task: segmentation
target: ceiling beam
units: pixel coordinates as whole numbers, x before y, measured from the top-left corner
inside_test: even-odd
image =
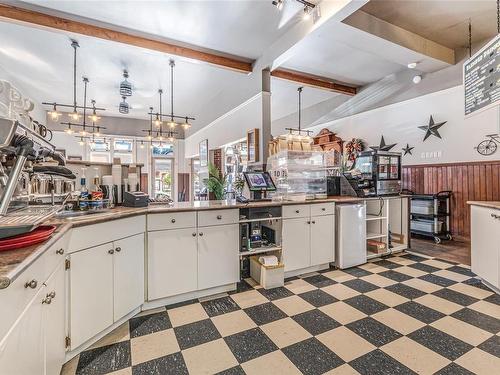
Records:
[[[206,52],[192,48],[133,34],[126,32],[114,30],[110,28],[90,24],[61,17],[47,14],[36,11],[8,5],[0,4],[0,17],[10,20],[19,21],[44,27],[93,37],[143,48],[168,54],[200,61],[220,67],[248,74],[252,72],[252,63],[243,58],[239,59],[225,56],[216,53]]]
[[[271,76],[277,78],[286,80],[302,84],[310,87],[322,89],[350,96],[354,96],[357,92],[357,88],[342,83],[336,82],[324,77],[319,77],[307,74],[300,72],[289,70],[279,69],[271,71]]]

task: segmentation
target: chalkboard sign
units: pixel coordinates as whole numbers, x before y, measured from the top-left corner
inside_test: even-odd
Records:
[[[465,104],[465,115],[468,116],[478,111],[486,109],[499,104],[500,100],[500,33],[491,41],[479,51],[466,61],[463,66],[463,73]]]

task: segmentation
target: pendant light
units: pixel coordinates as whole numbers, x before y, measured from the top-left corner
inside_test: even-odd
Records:
[[[169,62],[170,68],[171,88],[171,107],[170,120],[168,123],[169,128],[171,129],[176,128],[177,124],[174,120],[174,114],[173,109],[174,97],[173,76],[174,72],[175,62],[172,58]]]
[[[310,135],[311,131],[307,130],[302,130],[301,127],[301,97],[303,89],[303,87],[299,87],[297,90],[298,94],[298,127],[296,128],[285,128],[285,130],[288,130],[287,139],[291,141],[295,139],[299,140],[310,140]]]
[[[128,114],[129,112],[129,105],[126,101],[126,97],[124,96],[122,96],[122,102],[120,102],[119,107],[119,112],[122,114]]]
[[[95,100],[91,100],[92,108],[92,114],[87,117],[93,122],[97,122],[102,118],[97,115],[97,110],[96,105],[95,107],[96,102]]]
[[[125,97],[123,96],[128,97],[132,96],[132,86],[130,82],[126,79],[130,76],[129,75],[127,70],[123,70],[123,75],[124,79],[120,84],[119,93],[120,91],[120,96]]]
[[[154,123],[157,128],[161,128],[162,123],[162,98],[163,90],[161,89],[158,90],[159,96],[159,113],[156,113],[156,118],[154,122]]]

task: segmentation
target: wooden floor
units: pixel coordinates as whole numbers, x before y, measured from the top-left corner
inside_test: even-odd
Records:
[[[444,241],[440,244],[436,244],[432,239],[428,239],[421,237],[416,238],[412,237],[411,242],[411,251],[442,259],[469,265],[471,264],[470,256],[471,252],[470,246],[470,242],[458,239],[454,239],[451,241]]]

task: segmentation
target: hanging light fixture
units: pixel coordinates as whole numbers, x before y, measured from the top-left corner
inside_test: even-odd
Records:
[[[154,122],[155,126],[158,128],[160,128],[162,124],[162,98],[163,90],[161,89],[158,90],[159,96],[159,113],[156,113],[156,118]]]
[[[71,108],[71,110],[68,114],[70,121],[79,121],[81,117],[79,110],[83,110],[83,125],[75,123],[71,123],[72,127],[79,126],[85,128],[85,113],[87,109],[92,109],[93,112],[92,117],[93,122],[96,117],[98,121],[97,111],[103,111],[106,109],[95,107],[95,100],[92,107],[87,107],[86,102],[86,86],[88,83],[88,79],[84,78],[85,90],[83,106],[78,105],[77,98],[77,49],[80,47],[78,41],[71,39],[71,46],[73,49],[73,100],[72,104],[65,104],[54,102],[44,102],[41,104],[51,106],[51,109],[48,113],[52,120],[57,121],[61,114],[57,108]],[[61,124],[69,126],[65,131],[70,135],[72,132],[69,121]]]
[[[171,89],[171,106],[170,121],[167,123],[171,130],[177,126],[177,124],[174,120],[174,114],[173,110],[174,96],[173,77],[174,72],[175,62],[172,58],[169,62],[170,67]]]
[[[96,102],[95,100],[91,100],[92,106],[92,114],[87,117],[93,122],[98,122],[101,118],[101,117],[97,115],[97,110],[96,105],[95,107]]]
[[[188,120],[188,117],[185,117],[185,122],[181,125],[184,130],[186,130],[192,127],[191,126],[191,125]]]
[[[123,70],[123,75],[124,79],[120,84],[120,90],[119,88],[120,96],[123,96],[128,97],[132,96],[132,84],[126,79],[130,76],[129,75],[127,70]]]
[[[293,139],[302,140],[310,140],[310,135],[311,131],[307,130],[302,130],[301,127],[301,97],[303,89],[303,87],[299,87],[297,90],[298,94],[298,127],[296,128],[285,128],[288,132],[287,136],[287,140],[292,141]]]
[[[71,124],[68,124],[68,126],[64,131],[68,134],[73,134],[74,132],[72,128],[71,129]]]
[[[129,112],[129,105],[126,101],[126,97],[124,96],[122,96],[122,102],[120,102],[119,107],[119,112],[122,114],[128,114]]]

